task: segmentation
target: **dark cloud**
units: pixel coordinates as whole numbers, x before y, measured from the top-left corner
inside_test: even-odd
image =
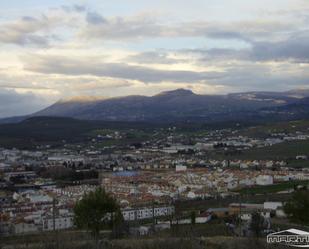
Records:
[[[73,5],[73,9],[78,12],[82,12],[86,11],[87,7],[86,9],[86,6],[82,5]]]
[[[88,12],[86,15],[86,21],[91,24],[96,25],[104,23],[108,22],[105,20],[107,19],[105,19],[99,14],[95,12]]]
[[[164,27],[150,20],[145,17],[137,17],[127,18],[119,17],[106,19],[102,19],[105,21],[97,21],[98,17],[93,18],[91,15],[90,21],[87,17],[88,24],[81,32],[81,36],[85,39],[93,40],[94,39],[116,40],[137,39],[143,39],[149,37],[158,37],[162,36],[162,32],[164,31]],[[94,23],[91,19],[97,20]]]
[[[23,19],[21,20],[31,22],[35,22],[38,20],[36,18],[28,16],[25,16],[21,18]]]
[[[78,13],[85,12],[87,9],[88,8],[84,5],[80,5],[74,4],[76,5],[65,5],[61,6],[62,10],[64,10],[64,11],[69,13],[74,12],[80,12]]]
[[[13,44],[23,46],[47,47],[51,41],[61,41],[62,34],[56,35],[52,33],[54,31],[59,27],[71,29],[75,24],[76,21],[82,19],[83,15],[74,15],[74,12],[81,13],[88,11],[85,5],[74,5],[66,6],[66,5],[59,8],[52,8],[45,14],[38,15],[37,17],[28,16],[24,16],[14,21],[0,23],[0,43],[7,44]]]
[[[257,39],[268,40],[281,35],[282,32],[286,32],[295,29],[295,25],[284,23],[271,21],[257,22],[242,22],[218,23],[202,21],[167,24],[163,24],[154,19],[144,15],[139,16],[120,17],[105,19],[103,23],[95,22],[96,25],[89,25],[85,26],[81,33],[84,38],[89,39],[121,40],[130,39],[141,39],[157,37],[207,37],[213,39],[220,39],[227,40],[234,39],[249,42],[255,41]]]
[[[27,84],[20,84],[16,85],[12,84],[0,84],[0,88],[1,89],[3,88],[11,90],[16,90],[20,89],[25,90],[23,89],[38,90],[50,90],[51,88],[29,84],[25,83]],[[2,80],[0,80],[0,83],[1,83]]]
[[[86,21],[86,25],[80,25],[79,35],[85,39],[90,40],[96,39],[101,40],[115,40],[119,41],[130,40],[138,40],[163,37],[207,37],[211,39],[234,40],[239,40],[251,43],[257,41],[268,41],[279,36],[284,32],[295,30],[295,25],[271,21],[257,22],[238,22],[224,23],[201,21],[165,24],[159,21],[150,14],[146,14],[126,17],[114,17],[106,18],[96,11],[90,11],[83,5],[65,5],[60,8],[67,13],[62,13],[63,17],[67,21],[59,22],[59,17],[53,19],[43,15],[39,18],[28,16],[24,17],[17,21],[0,25],[0,42],[5,43],[11,43],[21,45],[31,45],[46,46],[51,37],[37,33],[44,31],[50,32],[58,26],[53,24],[57,18],[58,24],[65,28],[72,28],[76,22]],[[82,13],[79,15],[70,15],[75,12]]]
[[[223,77],[223,73],[211,72],[199,72],[180,70],[162,70],[139,66],[136,66],[123,63],[109,63],[101,62],[96,58],[82,58],[76,59],[58,56],[31,56],[26,58],[25,67],[26,70],[48,74],[80,75],[90,75],[104,77],[122,78],[124,79],[141,81],[145,83],[151,83],[168,81],[177,82],[192,82]]]
[[[45,107],[47,104],[45,100],[31,93],[20,94],[13,90],[3,89],[0,88],[0,117],[6,117],[11,116],[28,114],[39,110]]]
[[[43,35],[37,34],[37,32],[48,29],[51,24],[46,16],[43,16],[39,19],[32,17],[26,16],[14,22],[7,23],[0,25],[0,43],[10,43],[24,46],[27,45],[43,46],[47,46],[49,39],[48,35]]]
[[[227,69],[225,78],[220,79],[220,84],[227,86],[230,86],[239,91],[248,91],[252,90],[265,91],[265,89],[280,90],[288,90],[301,87],[301,86],[309,84],[309,79],[308,75],[304,74],[300,74],[288,72],[285,72],[284,69],[281,69],[277,72],[273,72],[271,67],[257,64],[247,65],[236,65]]]
[[[234,31],[230,31],[226,30],[227,31],[210,30],[205,30],[205,35],[210,38],[219,39],[232,39],[247,40],[245,41],[250,40],[249,38],[238,32]]]
[[[227,61],[222,64],[221,62],[215,63],[214,60],[207,61],[204,65],[206,70],[207,65],[218,66],[222,71],[218,72],[214,71],[165,70],[154,69],[148,67],[132,65],[124,63],[111,63],[101,62],[100,57],[92,58],[69,58],[61,56],[31,56],[24,59],[25,70],[46,74],[59,74],[73,76],[85,76],[108,77],[117,79],[136,80],[146,83],[160,83],[169,82],[180,83],[184,82],[193,84],[195,83],[213,85],[221,85],[240,90],[244,89],[248,90],[252,89],[257,90],[262,90],[270,86],[274,89],[283,90],[300,87],[309,83],[309,74],[299,69],[296,63],[294,68],[292,63],[292,68],[278,67],[274,71],[272,66],[262,64],[253,62],[248,63],[244,60],[241,64],[239,61],[227,63]],[[223,50],[215,53],[223,53]],[[199,63],[200,66],[204,64]]]
[[[181,60],[169,57],[169,56],[168,52],[160,51],[151,51],[147,52],[143,52],[133,55],[127,57],[126,59],[131,62],[134,62],[144,64],[174,64],[183,62],[185,61]]]
[[[297,62],[309,63],[309,35],[295,35],[284,41],[276,42],[259,42],[253,43],[252,50],[250,54],[250,58],[252,59],[264,61],[265,60],[293,60]]]
[[[181,49],[183,50],[174,51],[174,53],[182,55],[192,56],[194,58],[199,62],[203,62],[203,63],[212,61],[215,63],[218,61],[239,60],[249,60],[250,58],[251,49],[246,48],[242,49],[222,48],[214,48],[212,49]]]
[[[191,54],[199,57],[199,61],[208,62],[206,61],[227,60],[233,60],[250,61],[254,62],[259,61],[288,61],[298,63],[309,63],[309,35],[300,33],[302,34],[296,34],[283,40],[275,42],[256,42],[252,41],[249,48],[242,48],[238,49],[228,48],[200,49],[185,49],[178,51],[180,53]]]

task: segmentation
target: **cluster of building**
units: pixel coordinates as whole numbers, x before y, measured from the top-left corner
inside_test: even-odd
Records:
[[[12,196],[2,200],[0,211],[0,234],[6,235],[11,234],[15,234],[36,233],[44,231],[48,231],[68,229],[74,229],[74,219],[73,208],[75,203],[82,198],[84,194],[95,189],[95,186],[85,185],[71,187],[34,190],[25,190],[19,193],[14,192]],[[171,216],[175,211],[173,205],[148,205],[150,204],[138,207],[130,207],[122,208],[121,211],[125,221],[136,221]]]
[[[174,202],[178,200],[206,199],[221,196],[235,195],[235,190],[259,185],[261,186],[294,180],[309,180],[309,172],[306,168],[290,169],[285,160],[216,160],[211,158],[209,152],[220,151],[238,151],[268,146],[293,140],[304,140],[309,139],[309,135],[301,132],[291,133],[273,133],[268,138],[260,139],[237,135],[233,130],[219,130],[189,139],[181,134],[172,133],[165,137],[142,142],[138,145],[125,145],[101,147],[95,147],[99,143],[107,139],[121,140],[127,136],[123,133],[117,132],[98,136],[85,146],[65,144],[62,148],[41,147],[34,151],[13,149],[0,149],[0,234],[13,234],[30,233],[63,229],[70,229],[74,227],[73,214],[74,204],[99,185],[114,196],[120,204],[125,221],[130,221],[172,216],[175,212]],[[227,209],[209,210],[208,213],[223,212],[231,213],[240,206],[231,204]],[[307,161],[309,155],[298,155],[295,159]],[[253,209],[268,210],[258,203]],[[205,217],[199,217],[204,223],[209,219]],[[241,210],[251,209],[248,205]]]
[[[309,171],[296,171],[282,170],[278,171],[266,170],[255,171],[251,170],[227,169],[224,170],[220,168],[216,170],[210,169],[194,169],[183,171],[173,171],[173,170],[161,172],[153,171],[143,171],[128,175],[124,174],[115,174],[101,173],[102,182],[102,186],[109,192],[116,196],[120,201],[123,206],[140,203],[144,203],[155,200],[158,202],[172,202],[178,199],[205,199],[215,197],[218,195],[224,196],[233,195],[235,190],[243,188],[249,188],[256,185],[263,186],[281,182],[287,182],[293,180],[298,180],[300,181],[309,180]]]

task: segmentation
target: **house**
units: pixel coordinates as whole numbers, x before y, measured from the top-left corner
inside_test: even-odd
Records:
[[[44,218],[43,219],[43,231],[50,231],[54,230],[54,221],[55,223],[55,229],[58,230],[70,229],[71,228],[74,226],[73,219],[73,215],[64,215],[66,216],[61,216],[55,217],[55,219],[54,220],[52,216],[48,216]]]
[[[176,172],[180,172],[185,171],[187,170],[187,166],[181,165],[176,165]]]
[[[35,233],[39,231],[39,227],[32,222],[20,221],[22,222],[18,222],[12,223],[11,228],[11,232],[14,234],[22,234],[31,233]]]
[[[283,206],[282,202],[264,202],[264,209],[267,210],[277,210],[277,209],[282,207]]]
[[[254,180],[250,179],[251,178],[247,178],[243,179],[240,179],[239,181],[239,185],[244,186],[251,186],[255,184]]]
[[[238,181],[234,180],[233,181],[229,181],[227,185],[227,187],[229,190],[236,189],[238,186]]]
[[[286,216],[286,215],[283,208],[283,203],[281,202],[264,202],[264,209],[265,211],[269,211],[275,214],[276,217],[281,218],[285,218]]]
[[[297,155],[296,158],[296,160],[307,160],[308,158],[308,156],[306,155]]]
[[[168,229],[172,228],[171,227],[171,223],[169,222],[163,222],[158,224],[157,223],[154,227],[155,232],[156,231],[160,231]]]
[[[264,209],[264,205],[263,204],[259,204],[243,203],[231,203],[229,206],[229,212],[230,214],[247,213],[251,213],[257,211],[262,211]]]
[[[133,209],[124,209],[122,210],[122,214],[124,218],[124,220],[128,221],[137,220],[150,219],[154,217],[158,217],[172,215],[175,211],[174,206],[162,206],[158,207],[144,207]]]
[[[145,226],[140,226],[138,227],[134,227],[130,228],[130,234],[137,236],[144,236],[149,234],[151,229],[149,228],[151,227]]]
[[[273,183],[273,176],[269,175],[260,175],[256,177],[256,185],[261,185],[263,186],[268,185],[272,185]]]
[[[241,164],[240,162],[240,168],[242,169],[246,169],[250,166],[245,162],[242,162]]]
[[[274,162],[272,161],[267,161],[265,165],[267,169],[268,168],[272,168],[274,166]]]
[[[192,191],[189,191],[186,197],[189,199],[193,199],[197,198],[196,194]]]
[[[217,217],[221,218],[225,217],[229,215],[229,208],[209,208],[206,212],[211,215],[215,215]]]
[[[7,221],[0,221],[0,235],[6,235],[10,234],[11,230],[10,232],[11,228],[11,222]]]
[[[4,173],[4,179],[8,181],[10,181],[11,178],[17,177],[21,177],[27,179],[33,179],[37,177],[36,173],[33,171],[18,171],[14,172],[8,172]]]

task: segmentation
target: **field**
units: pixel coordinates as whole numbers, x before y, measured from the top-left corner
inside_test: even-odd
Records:
[[[210,152],[209,155],[210,157],[218,159],[228,159],[233,160],[231,159],[254,160],[286,160],[290,167],[309,167],[309,160],[297,160],[295,159],[297,155],[308,155],[309,151],[309,140],[304,140],[302,141],[295,141],[285,142],[271,146],[259,148],[255,148],[246,150],[244,150],[240,153],[233,155],[227,155],[223,153],[214,152]]]
[[[57,234],[53,233],[46,234],[44,233],[33,236],[34,235],[29,235],[0,239],[0,244],[2,249],[56,249],[141,249],[202,249],[206,248],[211,249],[233,249],[235,248],[244,249],[248,248],[255,249],[273,248],[266,245],[265,238],[256,239],[250,238],[240,238],[226,235],[216,236],[206,236],[210,233],[214,233],[219,229],[221,234],[227,233],[224,224],[219,225],[213,224],[206,224],[204,225],[196,225],[194,226],[188,225],[164,231],[160,233],[149,236],[124,238],[118,239],[109,239],[106,237],[101,237],[99,244],[96,246],[94,240],[87,234],[74,231],[65,231]]]
[[[294,133],[298,131],[307,132],[309,131],[309,121],[307,120],[296,120],[298,121],[281,122],[271,123],[263,125],[255,126],[243,129],[238,132],[238,134],[251,137],[260,137],[262,138],[268,136],[269,134],[276,133]]]
[[[309,181],[307,180],[305,181],[292,181],[281,183],[271,185],[263,186],[256,186],[249,188],[242,189],[239,191],[238,192],[242,194],[263,194],[267,193],[267,194],[271,193],[275,193],[287,190],[292,189],[297,186],[305,186],[309,184]]]
[[[308,154],[309,150],[309,140],[306,140],[302,141],[285,142],[271,146],[262,148],[258,148],[246,151],[241,155],[242,158],[251,159],[258,159],[262,160],[269,159],[277,160],[294,159],[297,155]]]
[[[147,138],[146,134],[151,132],[158,127],[156,124],[121,122],[88,121],[72,119],[73,118],[61,118],[37,117],[13,124],[4,124],[0,125],[0,146],[9,148],[32,149],[39,145],[46,145],[59,146],[65,143],[84,143],[101,134],[103,135],[109,132],[122,131],[128,131],[128,140],[133,141]],[[102,143],[102,146],[113,145],[113,142],[106,142],[106,144]],[[124,145],[127,141],[123,141]]]

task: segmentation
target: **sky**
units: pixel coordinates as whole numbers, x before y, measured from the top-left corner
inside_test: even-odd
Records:
[[[59,100],[79,96],[96,96],[109,97],[131,95],[153,95],[163,91],[181,88],[189,89],[198,94],[224,94],[234,92],[257,91],[282,91],[301,88],[309,88],[309,1],[305,0],[158,0],[73,0],[12,0],[0,2],[0,117],[23,115],[37,111]]]

